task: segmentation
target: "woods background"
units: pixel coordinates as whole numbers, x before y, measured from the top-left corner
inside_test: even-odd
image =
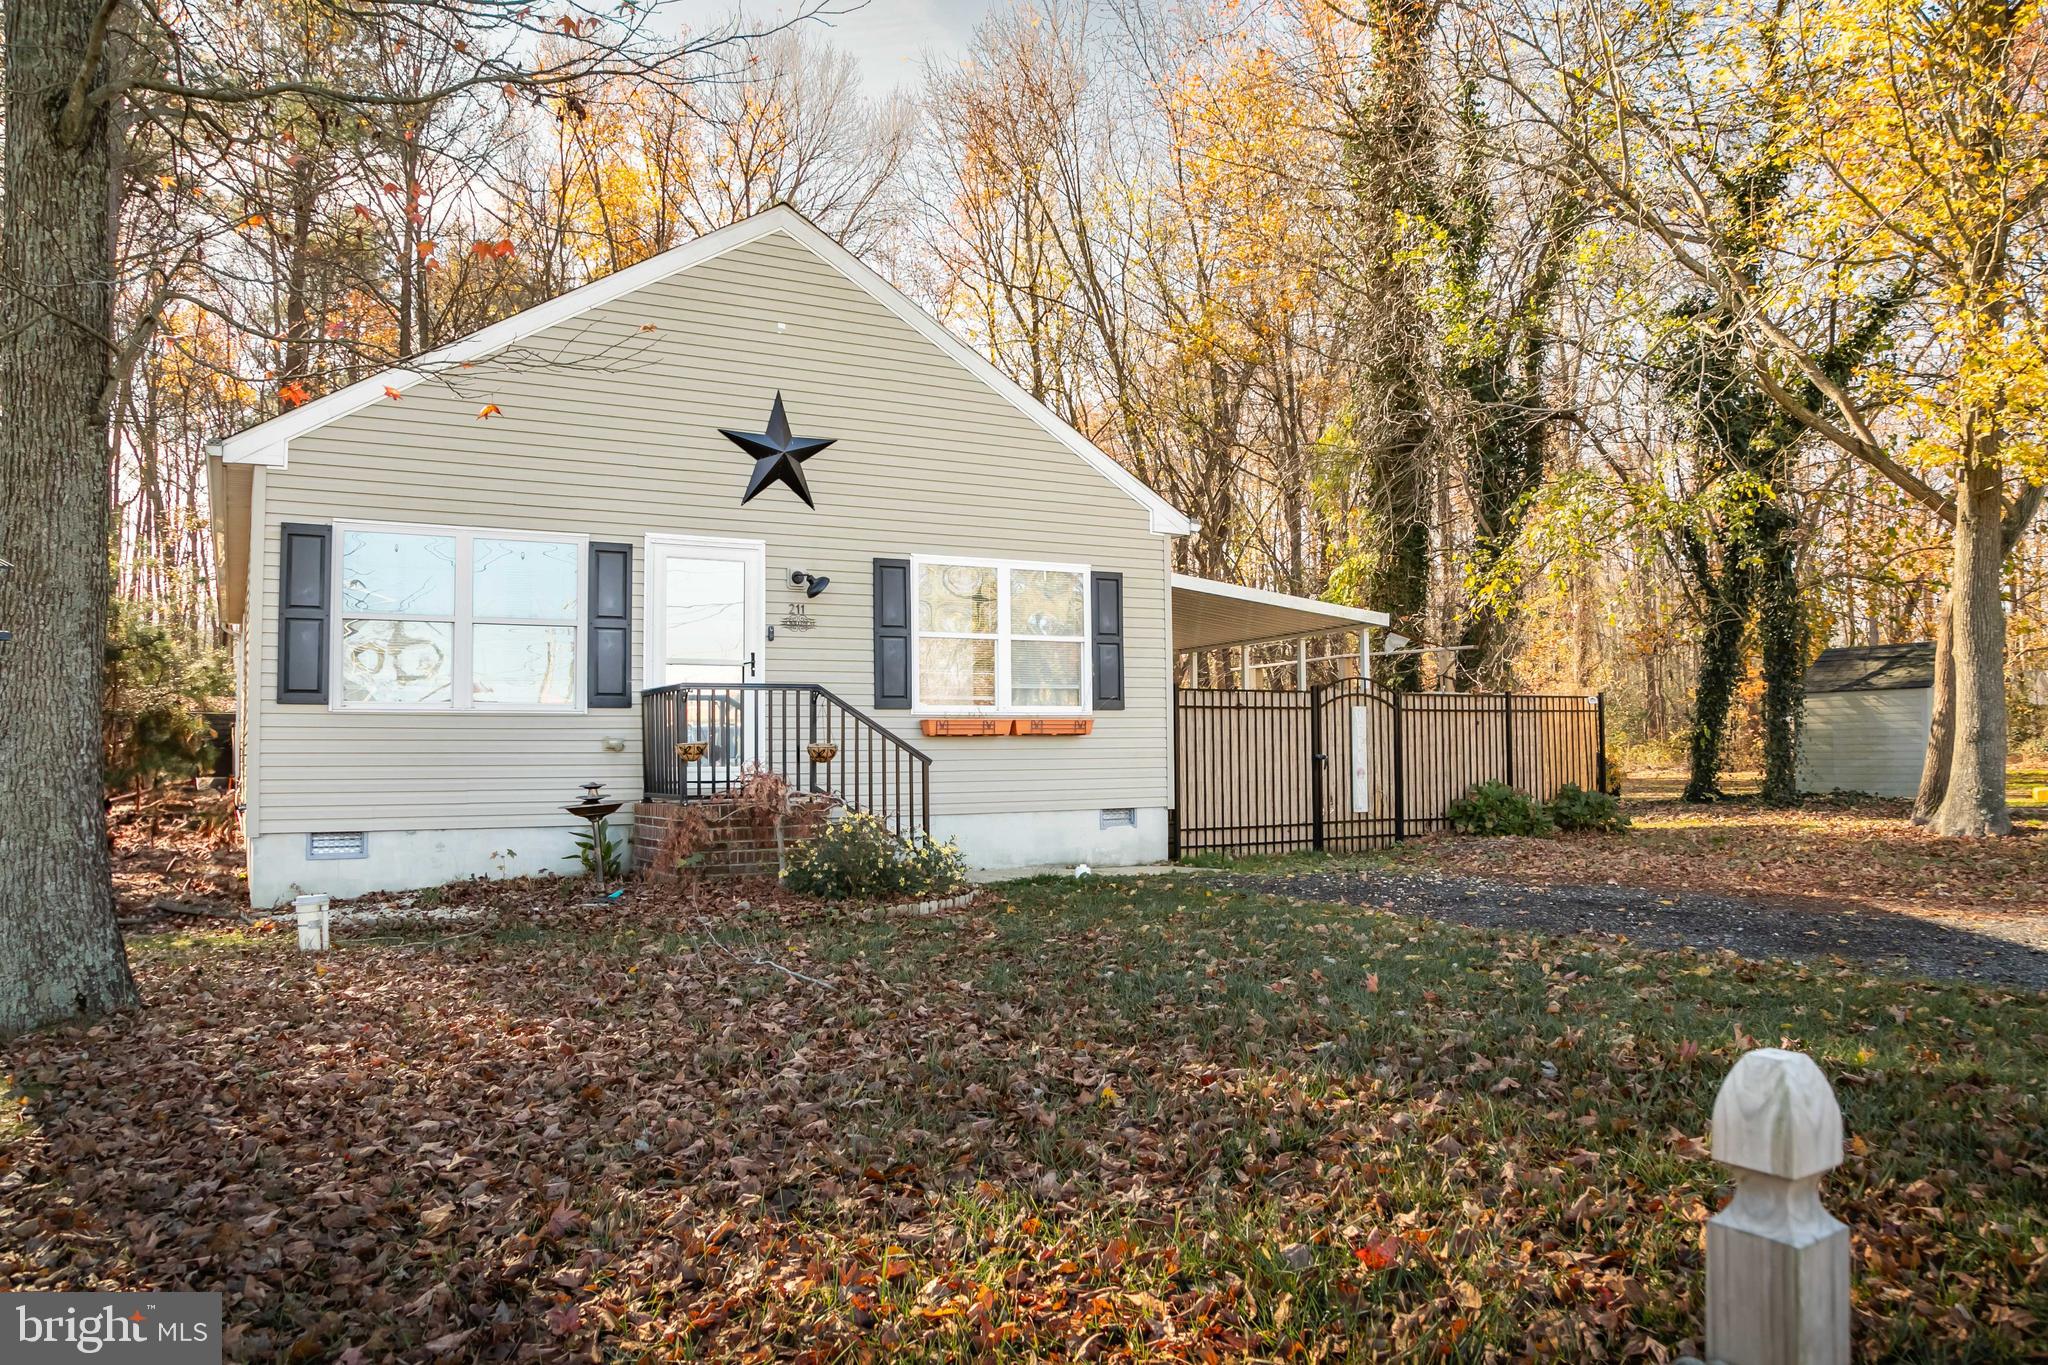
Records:
[[[934,60],[904,88],[880,94],[835,45],[830,13],[705,47],[686,93],[619,75],[539,90],[462,83],[463,14],[417,7],[405,26],[321,4],[255,0],[196,10],[182,37],[218,67],[261,75],[263,98],[139,113],[120,168],[115,565],[119,634],[152,627],[205,670],[218,616],[205,501],[205,442],[779,201],[792,203],[987,352],[1002,368],[1202,524],[1177,550],[1188,572],[1387,609],[1411,638],[1463,651],[1394,661],[1410,683],[1607,691],[1616,743],[1632,761],[1682,762],[1689,727],[1727,708],[1725,764],[1762,762],[1765,712],[1797,704],[1785,685],[1821,646],[1932,639],[1951,572],[1952,530],[1937,506],[1835,438],[1865,427],[1901,470],[1943,499],[1968,456],[1971,404],[1990,391],[2002,415],[2004,496],[2016,500],[2037,460],[2039,177],[2033,7],[1747,0],[1600,7],[1535,0],[1043,4],[992,13],[963,60]],[[2002,565],[2010,634],[2004,677],[2018,744],[2043,737],[2041,544],[2022,533]],[[1973,227],[1997,238],[2005,282],[1974,292],[1949,259]],[[1992,63],[1996,151],[1967,146],[1968,100]],[[575,49],[591,20],[535,15],[537,62]],[[338,104],[296,87],[390,93],[395,102]]]

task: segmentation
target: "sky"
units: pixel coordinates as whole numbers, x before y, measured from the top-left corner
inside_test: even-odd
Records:
[[[849,52],[860,64],[867,87],[873,95],[916,82],[926,53],[945,59],[964,53],[976,25],[999,0],[865,0],[829,0],[829,8],[844,11],[817,21],[833,44]],[[755,12],[769,11],[768,5]]]

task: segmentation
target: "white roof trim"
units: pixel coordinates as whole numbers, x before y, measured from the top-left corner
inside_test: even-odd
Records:
[[[1346,626],[1390,626],[1391,618],[1387,613],[1267,590],[1206,579],[1181,573],[1173,573],[1170,586],[1174,589],[1327,617]]]
[[[777,206],[568,292],[418,358],[416,369],[402,364],[215,442],[209,448],[226,462],[286,467],[290,440],[384,399],[386,387],[403,392],[423,381],[430,370],[482,360],[532,335],[779,231],[792,237],[933,343],[1148,511],[1151,532],[1168,535],[1190,535],[1195,523],[1006,376],[851,253],[788,206]]]

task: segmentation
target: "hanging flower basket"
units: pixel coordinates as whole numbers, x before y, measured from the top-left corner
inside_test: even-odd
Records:
[[[704,741],[687,741],[678,743],[674,747],[675,756],[684,764],[693,764],[703,759],[708,750],[708,743]]]
[[[830,764],[838,755],[841,747],[836,742],[824,741],[818,741],[807,744],[808,756],[813,763]]]

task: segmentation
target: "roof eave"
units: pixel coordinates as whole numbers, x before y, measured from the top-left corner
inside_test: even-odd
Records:
[[[1311,611],[1340,620],[1346,624],[1385,627],[1391,625],[1391,616],[1383,612],[1224,582],[1176,572],[1172,577],[1172,586],[1194,591],[1292,610]]]

